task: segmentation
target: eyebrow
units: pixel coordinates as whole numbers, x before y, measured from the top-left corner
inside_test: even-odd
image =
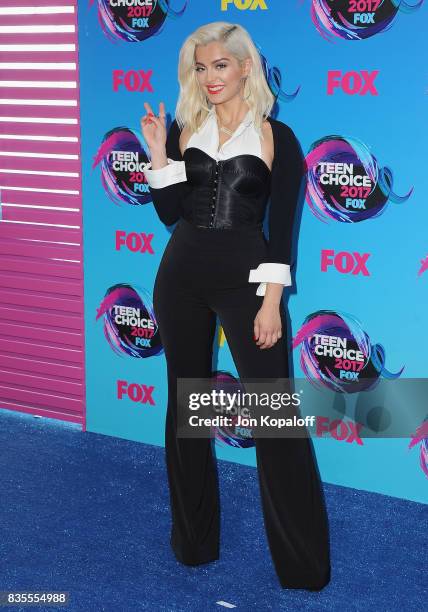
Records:
[[[212,63],[213,64],[219,61],[224,60],[228,60],[231,58],[224,57],[226,58],[221,58],[217,59],[210,63]],[[200,62],[196,61],[195,64],[201,64],[199,65],[206,66],[201,62]]]

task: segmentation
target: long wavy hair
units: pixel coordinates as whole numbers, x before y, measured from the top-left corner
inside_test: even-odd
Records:
[[[179,52],[178,77],[180,88],[175,114],[177,122],[181,129],[187,124],[192,134],[199,129],[213,106],[209,101],[198,83],[195,68],[195,50],[197,45],[205,45],[213,41],[221,43],[228,51],[241,65],[244,60],[250,57],[252,61],[252,66],[249,74],[245,81],[243,96],[253,113],[255,128],[262,138],[262,122],[269,116],[276,99],[270,89],[265,77],[259,53],[246,29],[239,25],[221,21],[204,24],[187,37]]]

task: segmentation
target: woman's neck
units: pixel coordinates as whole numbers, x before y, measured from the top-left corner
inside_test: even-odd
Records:
[[[223,104],[215,105],[214,110],[218,122],[221,126],[228,127],[238,124],[243,121],[243,120],[249,111],[250,110],[247,104],[243,103],[238,106],[234,102],[233,106],[226,106],[227,102]]]

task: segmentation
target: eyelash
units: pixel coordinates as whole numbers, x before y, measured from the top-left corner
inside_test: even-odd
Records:
[[[216,65],[216,69],[217,68],[220,66],[227,67],[227,64],[223,63]],[[199,69],[203,70],[203,68],[198,66],[197,68],[196,66],[196,72],[199,72]]]

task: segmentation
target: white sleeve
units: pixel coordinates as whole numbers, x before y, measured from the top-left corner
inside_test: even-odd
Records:
[[[257,289],[256,294],[260,296],[264,296],[266,291],[266,282],[278,283],[287,286],[291,285],[290,265],[279,263],[260,263],[257,268],[250,270],[249,278],[249,282],[258,282],[260,283]]]
[[[185,165],[185,161],[176,161],[168,158],[168,165],[158,169],[151,169],[151,161],[143,164],[142,170],[150,187],[157,188],[162,188],[177,183],[182,182],[187,180]]]

